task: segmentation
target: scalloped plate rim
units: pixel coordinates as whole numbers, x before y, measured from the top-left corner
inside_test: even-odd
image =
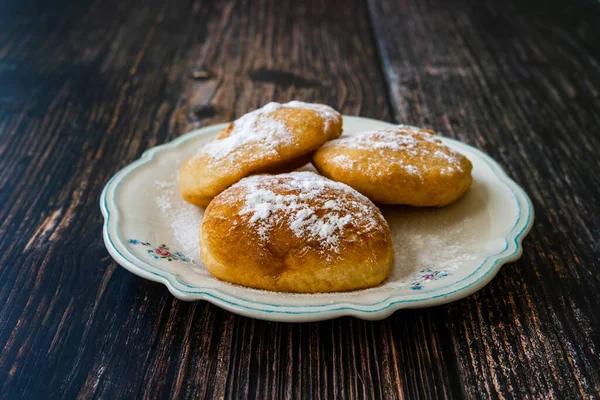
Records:
[[[392,294],[385,299],[371,304],[363,304],[346,302],[306,305],[280,305],[247,300],[216,289],[193,286],[180,281],[174,273],[159,268],[140,259],[127,249],[120,239],[113,241],[111,228],[117,231],[120,214],[113,200],[114,194],[122,180],[134,170],[152,161],[157,153],[177,147],[195,137],[212,133],[228,125],[228,122],[200,128],[184,134],[170,142],[150,148],[143,153],[141,157],[120,170],[107,182],[100,196],[100,207],[104,218],[103,231],[103,238],[108,251],[115,261],[134,274],[149,280],[164,284],[175,297],[185,301],[205,300],[232,312],[254,318],[274,321],[301,322],[315,321],[350,316],[370,320],[383,319],[399,309],[429,307],[454,301],[468,296],[479,290],[490,282],[504,264],[515,261],[522,255],[522,241],[529,232],[534,221],[534,211],[531,201],[522,188],[511,179],[497,162],[477,148],[447,137],[440,137],[444,140],[473,151],[489,165],[497,178],[507,185],[514,197],[519,209],[519,214],[513,227],[504,237],[505,247],[499,253],[487,256],[485,260],[467,276],[446,286],[429,291],[424,291],[408,299],[406,295],[401,296]],[[353,119],[382,124],[395,125],[388,122],[354,116],[343,116],[344,120]],[[448,288],[471,279],[463,286],[448,292]],[[193,292],[187,291],[179,286],[197,288]],[[109,201],[109,190],[113,195]],[[487,265],[486,271],[480,271]],[[422,297],[429,294],[434,296]],[[522,217],[526,217],[523,224]]]

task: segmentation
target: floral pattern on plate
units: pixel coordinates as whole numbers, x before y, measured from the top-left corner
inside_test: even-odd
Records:
[[[449,276],[448,271],[444,270],[438,270],[426,269],[418,272],[417,275],[413,281],[410,286],[412,290],[421,290],[425,282],[438,280],[443,278]]]
[[[181,261],[187,263],[191,263],[192,261],[190,258],[186,257],[183,253],[171,250],[167,245],[163,244],[159,244],[158,247],[154,247],[151,243],[142,241],[135,239],[129,239],[128,243],[135,245],[140,245],[150,247],[147,251],[153,259],[165,259],[170,262],[171,261]]]

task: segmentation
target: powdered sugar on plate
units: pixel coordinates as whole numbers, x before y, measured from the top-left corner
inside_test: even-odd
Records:
[[[183,253],[196,263],[199,263],[199,230],[201,221],[204,213],[203,209],[192,205],[184,201],[179,192],[178,173],[172,173],[168,179],[154,182],[154,192],[157,193],[155,200],[164,220],[168,225],[164,228],[168,229],[177,242],[172,244],[179,251]]]
[[[309,109],[318,112],[325,121],[326,129],[337,120],[336,111],[329,106],[293,101],[283,104],[272,102],[259,109],[244,115],[235,121],[231,130],[227,136],[215,138],[200,149],[197,156],[208,156],[211,162],[219,161],[243,146],[254,144],[260,144],[260,151],[244,155],[247,161],[253,156],[258,158],[278,154],[278,149],[281,145],[293,143],[294,138],[284,122],[270,117],[269,114],[278,109],[284,107]]]

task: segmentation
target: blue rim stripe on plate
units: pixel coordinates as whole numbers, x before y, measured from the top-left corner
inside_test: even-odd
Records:
[[[518,217],[514,225],[504,237],[505,241],[505,248],[497,253],[489,256],[470,274],[460,280],[430,291],[421,292],[421,294],[434,293],[441,291],[465,281],[477,274],[487,263],[490,267],[476,280],[453,290],[427,297],[414,299],[395,299],[399,296],[392,296],[378,302],[367,304],[345,303],[331,304],[299,305],[284,305],[258,302],[235,297],[215,289],[190,285],[180,280],[176,274],[156,267],[146,262],[128,249],[120,237],[119,230],[115,228],[117,238],[122,247],[127,251],[127,255],[143,265],[151,269],[145,268],[133,262],[117,248],[109,232],[111,216],[108,205],[107,196],[109,189],[113,189],[111,199],[114,205],[114,196],[123,180],[133,171],[154,159],[155,154],[166,148],[175,148],[191,139],[205,134],[206,130],[216,131],[222,126],[229,125],[226,123],[203,128],[188,133],[170,142],[147,150],[141,157],[118,172],[108,181],[101,195],[100,204],[105,218],[103,230],[106,244],[133,268],[166,280],[167,287],[171,290],[187,294],[211,297],[217,305],[221,302],[233,306],[259,312],[301,315],[306,314],[331,313],[338,311],[353,311],[357,313],[370,313],[386,311],[395,304],[422,302],[446,297],[475,285],[496,269],[499,263],[503,261],[501,265],[512,260],[521,250],[521,241],[532,225],[533,208],[527,194],[511,179],[497,162],[478,149],[449,138],[443,138],[460,147],[466,147],[470,151],[476,152],[487,165],[495,172],[499,172],[516,202],[518,210]],[[518,233],[513,232],[521,221],[522,211],[520,199],[512,186],[518,188],[521,195],[525,200],[527,219],[524,225]],[[275,308],[306,308],[302,311],[274,310],[263,308],[257,306],[265,306]],[[506,255],[501,255],[509,249],[511,236],[515,247],[514,251]],[[187,290],[173,286],[173,277],[178,284],[195,290]],[[114,209],[116,223],[120,217],[118,209]],[[369,308],[388,302],[384,307],[373,309]],[[334,307],[323,310],[311,310],[311,308]],[[245,305],[238,302],[250,303],[255,306]],[[493,257],[497,257],[492,263],[488,263]],[[220,294],[216,295],[208,291],[214,291]],[[240,302],[227,299],[232,298]],[[383,121],[372,120],[379,123]],[[153,271],[158,269],[161,273]]]

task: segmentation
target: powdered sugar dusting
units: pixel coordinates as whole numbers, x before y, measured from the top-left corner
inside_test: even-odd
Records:
[[[325,121],[326,129],[337,120],[336,116],[337,112],[329,106],[294,101],[283,104],[272,102],[259,109],[246,114],[234,121],[232,129],[227,137],[218,137],[201,148],[197,156],[208,156],[213,163],[223,159],[235,151],[247,145],[260,144],[260,151],[243,154],[246,160],[262,158],[270,155],[275,157],[278,153],[278,148],[282,145],[293,143],[294,137],[283,121],[271,118],[269,114],[278,109],[283,107],[311,109],[318,112]]]
[[[339,114],[332,108],[326,105],[314,103],[307,103],[299,101],[292,101],[285,104],[284,106],[297,108],[301,108],[308,109],[319,112],[321,116],[325,121],[325,130],[330,129],[331,125],[336,123],[338,119]]]
[[[248,223],[256,228],[262,240],[267,241],[274,226],[286,225],[297,237],[309,240],[314,240],[326,251],[338,252],[339,239],[344,233],[346,227],[351,225],[355,231],[368,232],[381,228],[382,218],[378,216],[379,211],[368,199],[345,184],[329,180],[311,172],[295,172],[276,176],[259,175],[243,179],[233,187],[243,187],[246,193],[243,206],[238,215],[248,216]],[[237,197],[226,198],[225,201],[238,201]]]
[[[342,166],[348,169],[353,169],[354,167],[354,162],[355,162],[352,158],[345,154],[341,154],[333,157],[330,161],[335,164]]]
[[[263,107],[244,115],[233,123],[233,127],[228,136],[223,138],[217,138],[207,144],[200,150],[199,155],[209,155],[214,162],[222,159],[237,149],[245,145],[252,143],[261,143],[261,150],[262,156],[267,155],[277,154],[277,144],[291,142],[292,138],[289,131],[283,122],[267,117],[267,115],[281,107],[280,103],[270,103]]]
[[[462,172],[462,166],[459,159],[460,155],[446,146],[429,131],[419,129],[411,126],[400,125],[397,127],[363,132],[340,138],[326,143],[323,147],[340,147],[370,151],[377,151],[381,154],[386,156],[386,161],[390,165],[394,163],[404,169],[407,173],[420,176],[422,170],[427,169],[427,163],[421,162],[427,159],[443,160],[445,166],[441,167],[442,174],[452,173],[455,169]],[[334,156],[331,160],[335,164],[351,169],[353,160],[350,156],[343,154]],[[430,146],[422,146],[419,142],[428,142],[436,145],[439,150],[431,151]],[[389,159],[389,151],[397,152],[401,156],[397,160]]]
[[[408,166],[405,166],[405,169],[408,173],[413,174],[419,174],[418,168],[414,166],[410,165],[406,165]]]
[[[343,144],[345,147],[364,150],[379,149],[385,149],[398,151],[403,150],[416,150],[418,142],[421,140],[435,142],[434,136],[426,133],[405,133],[401,130],[385,129],[386,130],[367,131],[343,138],[337,140],[337,144]]]

